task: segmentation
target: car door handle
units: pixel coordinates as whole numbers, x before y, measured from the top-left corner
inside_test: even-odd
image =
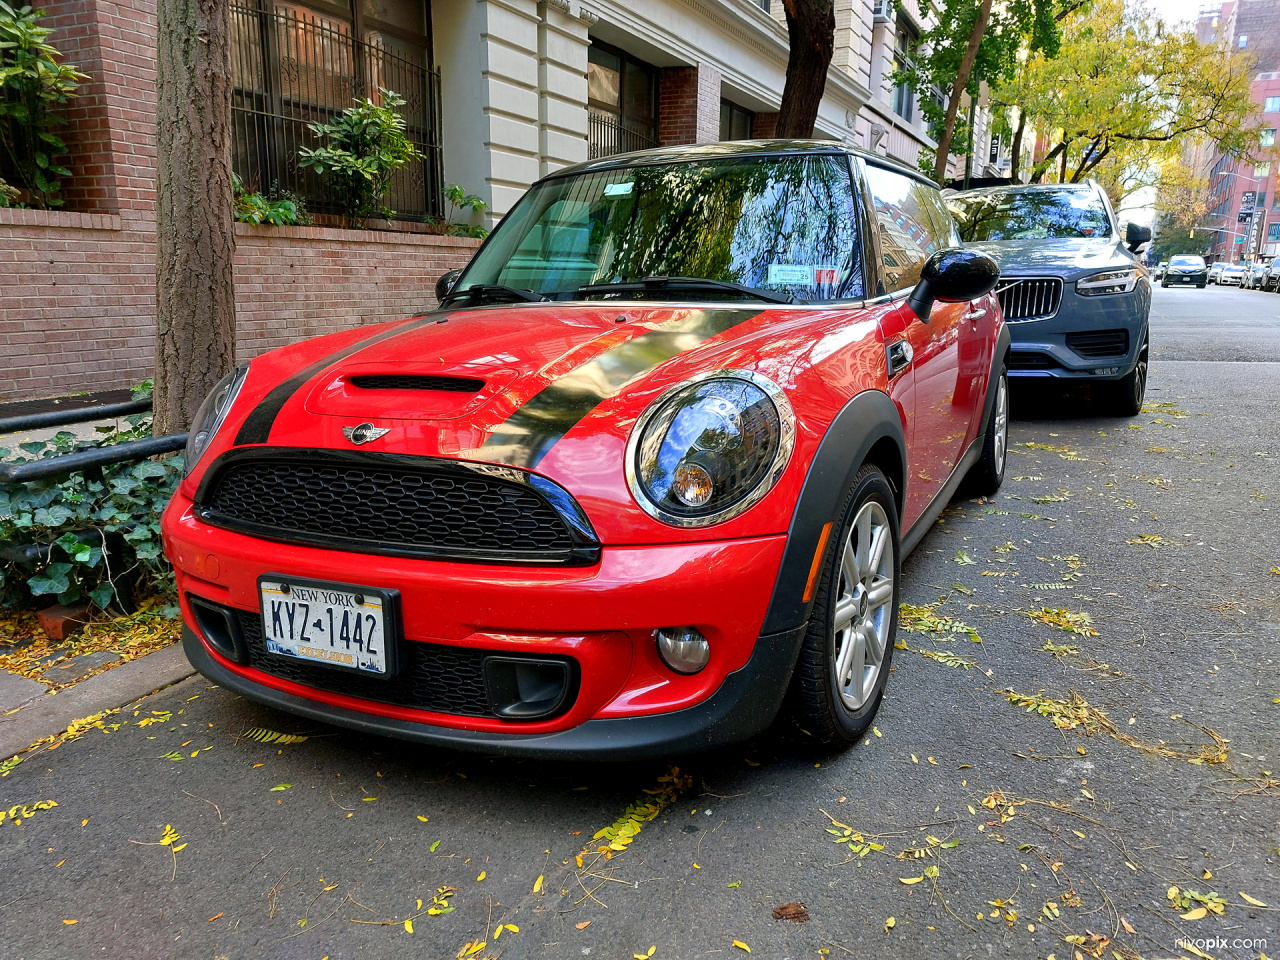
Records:
[[[913,349],[908,341],[902,340],[896,340],[886,345],[887,366],[889,379],[893,379],[897,375],[910,366],[913,359]]]
[[[987,316],[988,311],[984,308],[978,308],[976,307],[971,309],[965,314],[965,318],[976,324],[980,320]]]

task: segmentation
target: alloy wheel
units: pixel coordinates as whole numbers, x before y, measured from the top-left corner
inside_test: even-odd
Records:
[[[895,562],[890,521],[879,501],[870,500],[858,511],[842,551],[839,570],[839,583],[835,607],[833,655],[836,688],[846,708],[857,711],[866,704],[875,690],[885,656],[892,617],[893,580]]]
[[[993,428],[995,432],[993,449],[995,466],[998,473],[1003,473],[1006,456],[1007,447],[1009,402],[1007,377],[1002,374],[999,380],[997,391]]]

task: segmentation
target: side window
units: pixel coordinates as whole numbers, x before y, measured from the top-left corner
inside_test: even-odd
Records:
[[[917,282],[924,261],[936,251],[959,245],[956,227],[937,190],[911,177],[868,163],[866,172],[879,229],[886,290],[893,292],[909,288]]]

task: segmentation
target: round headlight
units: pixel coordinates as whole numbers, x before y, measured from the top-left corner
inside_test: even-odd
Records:
[[[190,473],[209,446],[233,404],[249,370],[249,363],[243,363],[216,384],[197,410],[190,427],[184,458],[184,476]]]
[[[794,445],[794,416],[782,389],[766,378],[752,372],[722,371],[687,382],[663,394],[638,421],[629,441],[626,464],[629,487],[641,508],[660,521],[677,526],[708,526],[736,517],[760,500],[776,482],[786,465]]]

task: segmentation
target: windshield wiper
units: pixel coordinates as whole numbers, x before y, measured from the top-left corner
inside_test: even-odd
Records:
[[[662,290],[698,290],[731,292],[773,303],[784,304],[795,303],[793,295],[779,293],[729,282],[703,278],[683,277],[649,276],[633,281],[587,284],[578,288],[575,295],[589,295],[613,293],[647,293]]]
[[[525,302],[543,302],[549,299],[545,296],[526,289],[522,289],[500,284],[474,284],[463,290],[452,292],[445,296],[440,302],[441,306],[453,301],[462,299],[478,301],[485,298],[512,298]]]

